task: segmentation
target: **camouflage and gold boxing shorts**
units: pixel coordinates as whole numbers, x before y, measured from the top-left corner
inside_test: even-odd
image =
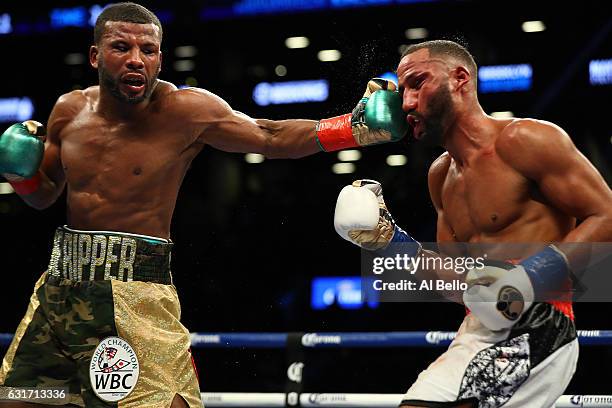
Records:
[[[80,231],[62,227],[56,233],[49,267],[36,284],[26,313],[4,358],[0,372],[0,384],[9,387],[63,387],[68,389],[68,402],[73,405],[92,407],[169,407],[177,393],[192,407],[202,407],[197,376],[190,351],[190,334],[180,322],[180,305],[170,272],[171,243],[151,237],[123,233]]]

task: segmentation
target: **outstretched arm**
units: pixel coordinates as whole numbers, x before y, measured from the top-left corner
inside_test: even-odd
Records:
[[[297,158],[313,154],[321,151],[316,141],[316,121],[308,120],[286,120],[278,121],[253,119],[242,113],[234,110],[223,100],[214,94],[201,90],[190,92],[199,92],[207,101],[208,110],[204,113],[205,127],[199,137],[199,141],[224,151],[231,152],[250,152],[262,154],[269,158]]]
[[[235,152],[252,152],[261,153],[270,158],[298,158],[321,151],[329,151],[399,140],[406,134],[408,128],[401,107],[401,100],[392,83],[381,79],[374,79],[369,82],[365,94],[352,113],[319,121],[303,120],[277,120],[253,119],[231,108],[224,100],[213,94],[201,89],[188,89],[179,91],[179,98],[192,113],[192,121],[199,130],[198,141],[226,151]]]

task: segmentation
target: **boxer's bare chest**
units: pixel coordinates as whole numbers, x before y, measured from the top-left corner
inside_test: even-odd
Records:
[[[165,123],[160,114],[150,114],[145,121],[120,122],[107,120],[94,112],[83,110],[61,132],[61,160],[68,183],[74,189],[78,190],[92,185],[101,190],[105,188],[121,189],[146,188],[152,184],[178,182],[176,170],[184,165],[188,158],[181,155],[185,148],[185,137],[178,132],[176,126],[172,127]]]
[[[526,215],[529,208],[530,194],[533,187],[532,183],[507,165],[492,151],[481,155],[471,162],[469,166],[461,166],[452,159],[442,187],[441,196],[445,219],[456,240],[464,242],[473,241],[478,241],[487,236],[494,236],[510,226]]]

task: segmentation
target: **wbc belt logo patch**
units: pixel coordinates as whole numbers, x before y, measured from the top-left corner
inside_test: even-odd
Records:
[[[95,350],[91,360],[89,369],[90,381],[92,388],[97,396],[101,399],[108,402],[115,402],[123,399],[129,395],[133,390],[137,382],[139,374],[139,363],[135,352],[129,343],[125,340],[119,337],[107,337],[99,343]]]

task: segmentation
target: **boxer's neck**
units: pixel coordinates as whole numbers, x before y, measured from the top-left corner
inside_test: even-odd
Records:
[[[120,100],[116,97],[112,95],[109,91],[104,89],[100,85],[100,90],[98,103],[95,110],[102,116],[111,120],[128,121],[136,119],[147,109],[151,101],[150,97],[136,104],[131,104]]]
[[[443,139],[443,146],[449,153],[454,160],[461,166],[468,165],[470,161],[478,152],[494,143],[496,136],[496,125],[493,119],[487,115],[479,104],[475,104],[472,108],[457,112],[453,122],[449,126]]]

